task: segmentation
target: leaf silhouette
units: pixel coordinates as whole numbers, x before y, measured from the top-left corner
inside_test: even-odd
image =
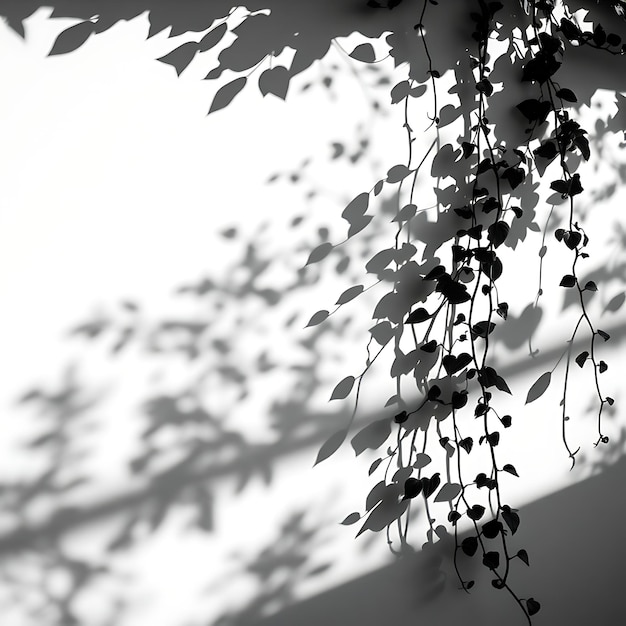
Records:
[[[329,242],[324,242],[312,250],[306,262],[305,266],[318,262],[324,259],[333,249],[333,245]]]
[[[270,93],[284,100],[286,97],[289,85],[289,72],[285,66],[276,66],[274,67],[263,71],[259,77],[259,89],[264,97],[269,93]]]
[[[391,424],[389,419],[386,418],[377,420],[361,429],[351,440],[351,444],[357,456],[367,449],[376,449],[382,445],[387,439],[391,432]]]
[[[439,491],[434,501],[437,502],[448,502],[452,500],[460,494],[462,488],[460,484],[454,483],[445,483]]]
[[[77,24],[61,32],[55,41],[52,48],[49,53],[49,56],[68,53],[74,51],[84,44],[95,30],[96,25],[88,20]]]
[[[198,50],[198,44],[194,42],[187,42],[172,51],[166,55],[157,59],[162,62],[173,66],[176,70],[178,77],[192,61]]]
[[[399,182],[408,176],[412,172],[407,166],[402,164],[398,164],[389,169],[387,176],[387,183],[395,183]]]
[[[223,23],[218,26],[212,30],[203,37],[198,44],[198,50],[201,52],[205,52],[207,51],[219,43],[227,31],[227,27],[226,23]]]
[[[353,387],[355,380],[355,376],[347,376],[341,381],[337,384],[332,393],[330,400],[345,399],[350,393]]]
[[[315,326],[321,323],[327,319],[329,315],[329,310],[320,310],[313,315],[310,319],[305,328]]]
[[[343,429],[331,435],[321,447],[316,460],[314,466],[327,459],[335,453],[340,447],[344,441],[347,435],[347,429]]]
[[[356,60],[367,63],[373,63],[376,59],[375,52],[373,47],[370,43],[365,43],[357,46],[355,48],[349,56],[350,56]]]
[[[551,380],[551,372],[548,371],[541,375],[529,390],[525,404],[528,404],[534,401],[544,394],[550,384]]]
[[[248,78],[241,76],[223,86],[217,91],[215,95],[209,111],[209,114],[222,109],[229,105],[235,97],[244,87]]]
[[[361,519],[361,517],[359,513],[355,512],[350,514],[341,522],[341,525],[351,525],[355,523]]]
[[[363,285],[356,285],[346,290],[341,294],[336,303],[338,305],[342,305],[348,303],[359,295],[364,291]]]

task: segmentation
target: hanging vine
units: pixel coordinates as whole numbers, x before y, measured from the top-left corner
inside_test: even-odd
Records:
[[[610,335],[596,326],[589,313],[587,294],[598,289],[594,281],[580,282],[580,266],[589,256],[590,241],[577,213],[576,197],[584,192],[577,164],[591,157],[587,134],[566,107],[578,99],[570,87],[560,84],[558,73],[571,46],[589,46],[612,55],[623,55],[626,50],[619,35],[607,32],[598,21],[591,30],[580,25],[566,4],[548,0],[524,2],[523,26],[509,31],[497,17],[504,4],[479,0],[470,13],[473,46],[460,61],[469,65],[471,90],[457,89],[465,127],[455,146],[442,145],[440,134],[445,107],[439,108],[437,60],[429,48],[429,21],[443,19],[444,6],[433,0],[423,0],[414,31],[427,63],[427,82],[419,82],[415,68],[391,90],[392,103],[403,105],[408,151],[407,161],[389,169],[386,178],[348,204],[342,215],[350,224],[346,241],[368,226],[370,201],[387,185],[398,185],[399,207],[393,222],[398,224],[393,245],[377,253],[365,266],[366,271],[392,286],[375,307],[364,371],[337,383],[330,400],[347,398],[356,384],[353,420],[365,375],[388,345],[395,355],[390,373],[396,390],[385,406],[395,412],[362,428],[350,441],[356,452],[388,446],[386,454],[373,461],[368,474],[383,474],[367,496],[365,515],[352,513],[342,522],[347,525],[361,523],[360,532],[385,530],[391,550],[399,554],[410,548],[408,540],[412,506],[421,498],[427,518],[429,543],[446,535],[446,527],[437,524],[434,503],[447,504],[447,520],[454,530],[454,566],[463,589],[468,592],[476,583],[462,574],[462,559],[478,555],[491,574],[494,588],[507,590],[530,624],[541,604],[532,597],[521,598],[511,583],[511,570],[519,562],[529,566],[528,550],[515,545],[520,516],[506,498],[504,475],[518,476],[517,470],[499,451],[501,436],[514,422],[497,407],[502,394],[512,394],[507,382],[492,365],[492,334],[498,324],[506,324],[509,305],[498,294],[505,271],[500,254],[517,222],[535,207],[522,192],[535,175],[542,178],[553,161],[561,173],[549,185],[568,205],[567,227],[555,230],[554,238],[571,252],[571,262],[559,286],[576,291],[579,315],[562,356],[529,388],[526,404],[545,394],[560,365],[562,370],[562,439],[573,468],[579,449],[573,450],[566,435],[570,411],[568,384],[572,359],[581,369],[589,362],[590,378],[597,400],[597,445],[609,443],[602,424],[603,409],[615,401],[601,390],[600,377],[608,366],[599,356],[598,338],[607,341]],[[517,115],[527,123],[525,143],[517,146],[499,142],[499,128],[489,120],[490,100],[494,94],[492,48],[504,40],[514,58],[508,81],[521,81],[529,97],[516,104]],[[430,208],[417,205],[415,190],[423,166],[434,151],[432,174],[441,170],[454,179],[454,187],[438,197],[437,219],[447,230],[437,249],[441,259],[424,252],[421,265],[417,260],[419,241],[416,217]],[[423,94],[426,83],[432,96],[432,111],[427,120],[413,119],[410,102]],[[322,462],[339,448],[350,432],[352,421],[321,446],[316,462]],[[483,469],[473,477],[466,472],[466,458],[480,450]],[[430,146],[419,153],[416,129],[424,133],[434,126],[436,136]],[[307,264],[319,262],[335,248],[328,241],[312,251]],[[338,309],[365,291],[363,284],[348,288],[337,301]],[[573,341],[586,331],[588,348],[573,356]],[[331,313],[325,309],[312,316],[309,327],[323,322]],[[428,469],[443,448],[442,472]],[[460,539],[459,524],[469,519],[470,534]],[[623,15],[621,3],[612,3],[617,15]],[[378,2],[369,2],[371,8],[386,8]],[[545,231],[540,260],[546,253]],[[388,2],[388,10],[401,3]],[[537,300],[544,294],[540,283]]]

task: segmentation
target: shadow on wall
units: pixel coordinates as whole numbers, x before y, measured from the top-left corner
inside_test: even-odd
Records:
[[[533,545],[530,568],[516,571],[515,585],[523,598],[530,589],[550,591],[542,600],[542,613],[538,623],[583,626],[590,624],[616,624],[626,621],[626,608],[623,598],[623,564],[626,557],[626,545],[622,539],[626,502],[623,496],[623,486],[626,475],[626,462],[622,460],[603,473],[524,507],[519,513],[523,521],[518,532],[525,545]],[[476,585],[468,595],[460,590],[455,573],[447,564],[451,541],[444,540],[430,549],[405,558],[392,565],[289,608],[269,618],[248,620],[245,613],[224,623],[230,626],[311,626],[321,624],[356,624],[371,626],[383,623],[403,624],[422,623],[434,626],[449,626],[462,623],[495,626],[511,623],[511,601],[506,591],[495,593],[481,564],[475,564]]]
[[[74,368],[67,369],[57,390],[36,386],[21,399],[46,421],[29,445],[29,453],[47,460],[31,478],[0,485],[3,519],[0,553],[36,554],[42,563],[40,585],[45,602],[56,607],[48,624],[84,624],[73,606],[86,586],[107,574],[106,558],[97,562],[75,559],[63,547],[63,537],[82,526],[112,516],[122,520],[107,548],[111,554],[131,548],[138,540],[158,530],[173,510],[191,510],[196,527],[205,532],[214,530],[214,483],[235,476],[240,491],[255,477],[271,483],[276,459],[319,445],[346,419],[345,411],[322,413],[310,410],[307,401],[323,385],[319,369],[324,344],[342,339],[348,322],[328,321],[297,341],[298,356],[284,363],[284,346],[256,350],[243,365],[232,338],[244,332],[257,338],[266,332],[265,321],[275,315],[274,327],[295,332],[299,295],[315,284],[320,276],[312,269],[294,271],[289,282],[278,290],[261,286],[277,259],[262,247],[261,231],[245,240],[235,228],[221,234],[242,250],[237,263],[196,283],[180,286],[177,297],[196,301],[198,315],[151,320],[134,301],[123,302],[111,313],[81,323],[72,333],[109,350],[112,358],[133,346],[154,359],[182,362],[194,374],[175,390],[164,388],[144,397],[139,449],[129,461],[129,491],[83,506],[73,494],[88,491],[92,479],[80,470],[85,451],[80,441],[98,402],[98,395],[83,387]],[[532,587],[554,590],[541,618],[548,623],[609,623],[625,616],[619,602],[619,567],[626,556],[610,542],[621,534],[618,521],[625,511],[619,498],[623,460],[602,475],[525,508],[523,532],[533,550]],[[406,0],[393,10],[371,10],[365,2],[324,0],[302,3],[254,0],[245,4],[250,11],[270,9],[270,14],[251,15],[235,31],[237,39],[223,50],[208,77],[217,81],[226,70],[244,73],[268,56],[289,47],[296,51],[290,68],[272,70],[259,87],[284,96],[292,78],[325,56],[333,39],[357,32],[374,39],[391,30],[387,40],[396,65],[409,61],[411,78],[426,83],[428,66],[414,38],[414,16],[421,3]],[[487,579],[480,582],[491,593],[486,601],[480,590],[468,597],[457,591],[454,574],[442,575],[442,551],[450,548],[446,538],[435,547],[382,571],[296,606],[267,620],[266,624],[373,623],[421,618],[432,623],[452,623],[461,619],[486,625],[502,623],[510,613],[510,601],[497,602]],[[217,45],[227,30],[214,22],[227,16],[232,2],[45,2],[54,7],[53,17],[77,17],[86,21],[63,31],[52,52],[72,52],[93,35],[149,10],[151,36],[171,26],[171,36],[214,29],[191,45],[186,44],[164,59],[181,73],[197,54]],[[258,624],[267,610],[295,602],[295,587],[302,579],[323,573],[331,564],[310,564],[318,535],[297,510],[279,529],[276,544],[265,548],[242,566],[262,582],[263,591],[243,612],[224,615],[218,624]],[[273,441],[260,443],[250,439],[207,400],[206,387],[218,385],[236,404],[245,402],[258,384],[270,386],[281,380],[291,393],[270,402],[266,416]],[[529,345],[542,319],[542,308],[532,303],[511,317],[507,332],[497,339],[510,351]],[[602,65],[602,73],[581,59],[578,74],[563,81],[576,84],[580,103],[589,102],[596,86],[605,86],[626,89],[626,82],[616,87],[613,59]],[[413,226],[431,261],[458,218],[445,209],[433,223],[422,212]],[[452,193],[467,193],[463,171],[453,169],[458,155],[449,146],[433,165],[433,176],[452,176],[454,185],[436,190],[441,206],[450,206]],[[460,90],[469,80],[448,46],[448,31],[430,35],[441,73],[454,70]],[[0,12],[15,30],[23,34],[22,21],[42,4],[25,1],[0,3]],[[599,124],[596,137],[622,128],[626,99],[617,97],[618,113]],[[465,1],[448,8],[460,13],[435,27],[459,29],[455,36],[466,37]],[[615,264],[587,276],[600,285],[622,279],[624,264]],[[69,574],[70,584],[62,594],[49,591],[46,576],[60,568]],[[514,243],[522,242],[535,220],[531,209],[517,224]],[[520,120],[511,119],[504,142],[516,146],[524,132]],[[534,208],[538,201],[536,189],[526,184],[518,193],[525,206]],[[244,84],[234,79],[218,104],[227,106]],[[351,264],[348,254],[337,250],[335,272],[343,275]],[[494,120],[508,112],[503,96],[492,100]],[[607,512],[593,541],[587,534],[600,523],[592,514],[600,509]],[[448,111],[450,120],[470,114],[460,106]],[[301,216],[289,224],[294,231],[307,227]],[[626,171],[620,166],[615,185],[626,181]],[[290,174],[293,182],[306,179],[303,170]],[[113,625],[124,603],[110,610]],[[507,70],[506,54],[493,73]],[[319,231],[320,244],[328,240],[328,231]],[[13,575],[8,566],[4,577],[9,585]],[[619,293],[611,310],[620,309]],[[243,314],[243,303],[253,303]]]

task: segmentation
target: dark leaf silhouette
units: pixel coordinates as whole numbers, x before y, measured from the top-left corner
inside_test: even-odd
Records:
[[[496,551],[489,551],[484,554],[483,559],[483,564],[490,569],[494,570],[499,566],[500,560],[500,554]]]
[[[200,52],[205,52],[209,50],[219,43],[227,32],[227,27],[226,23],[222,23],[215,28],[210,31],[201,39],[197,46]]]
[[[157,59],[160,61],[173,66],[179,76],[184,70],[193,60],[198,50],[198,44],[194,42],[187,42],[166,55]]]
[[[526,602],[527,609],[530,616],[532,616],[539,612],[539,611],[541,607],[540,603],[533,598],[529,598]]]
[[[95,32],[96,25],[90,21],[86,21],[77,24],[67,29],[60,33],[49,53],[50,56],[72,52],[76,50],[85,43],[90,36]]]
[[[284,100],[286,97],[289,86],[289,72],[285,66],[276,66],[272,68],[264,70],[259,77],[259,88],[263,96],[265,96],[270,93]]]
[[[512,534],[515,534],[519,526],[520,522],[519,516],[516,512],[509,508],[505,506],[502,512],[502,517],[510,529]]]
[[[241,76],[221,87],[216,93],[210,108],[209,113],[210,114],[224,108],[229,105],[236,96],[244,87],[247,81],[246,77]]]
[[[464,553],[469,556],[473,556],[476,552],[478,548],[478,542],[477,538],[472,536],[473,537],[468,537],[463,540],[461,544],[461,547]]]
[[[507,472],[517,477],[519,477],[517,471],[513,465],[509,464],[505,464],[502,469],[503,469],[503,471]]]

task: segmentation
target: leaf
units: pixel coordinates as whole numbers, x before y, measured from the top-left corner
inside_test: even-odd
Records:
[[[408,176],[412,172],[406,165],[400,164],[394,166],[390,168],[387,174],[387,183],[395,183],[399,182]]]
[[[496,388],[503,392],[507,393],[511,395],[512,395],[512,393],[508,385],[504,379],[501,376],[497,375],[496,378],[495,384]]]
[[[192,61],[198,50],[198,44],[195,42],[187,42],[164,56],[157,59],[159,61],[173,66],[179,76]]]
[[[423,322],[430,319],[430,314],[427,310],[421,307],[410,313],[405,322],[405,323],[410,324],[414,324]]]
[[[519,477],[517,471],[513,465],[509,464],[505,464],[502,469],[502,470],[511,474],[517,477]]]
[[[476,537],[472,536],[473,537],[468,537],[463,540],[461,544],[461,548],[464,553],[468,556],[473,556],[476,552],[478,548],[478,541]]]
[[[568,288],[573,288],[576,284],[576,277],[573,275],[564,275],[560,282],[560,286]]]
[[[508,224],[504,221],[498,221],[488,227],[488,239],[496,248],[500,246],[506,239],[509,233],[510,228]]]
[[[596,283],[593,281],[589,281],[584,285],[584,290],[595,292],[598,290]]]
[[[329,310],[320,310],[313,315],[310,319],[305,328],[315,326],[321,323],[327,319],[329,315]]]
[[[247,77],[241,76],[221,87],[216,93],[210,108],[209,114],[222,109],[229,105],[237,94],[243,89],[247,81]]]
[[[354,220],[350,225],[348,232],[348,238],[350,238],[362,231],[370,223],[374,216],[369,215],[365,215]]]
[[[609,301],[605,307],[604,312],[615,312],[621,308],[626,300],[626,293],[622,292],[615,296]]]
[[[423,490],[423,494],[425,498],[429,498],[435,491],[439,485],[441,481],[439,473],[437,471],[433,476],[429,478],[425,477],[422,478]]]
[[[289,85],[289,72],[286,67],[278,65],[274,67],[264,70],[259,77],[258,85],[261,92],[264,97],[269,93],[270,93],[284,100],[285,100]]]
[[[336,303],[338,305],[342,305],[348,303],[359,295],[364,291],[364,285],[356,285],[344,291],[340,296]]]
[[[514,511],[507,507],[506,506],[502,512],[502,517],[510,529],[512,534],[515,534],[518,528],[520,523],[520,519],[518,514]]]
[[[468,365],[472,362],[472,356],[468,353],[461,353],[458,357],[453,355],[445,355],[442,360],[442,363],[447,374],[451,375],[459,371]]]
[[[526,604],[529,616],[533,616],[534,615],[539,611],[541,607],[540,603],[533,598],[532,597],[526,600]]]
[[[331,435],[321,447],[316,460],[314,466],[327,459],[335,453],[340,447],[346,438],[348,430],[347,429],[343,429]]]
[[[502,178],[508,180],[509,183],[512,189],[514,189],[520,185],[523,181],[525,177],[526,173],[522,168],[516,167],[511,167],[506,170],[502,173]]]
[[[343,525],[347,525],[345,526],[351,525],[359,521],[361,518],[360,514],[356,512],[354,512],[347,516],[340,524]]]
[[[558,150],[556,145],[553,141],[547,140],[538,147],[533,152],[536,156],[550,160],[554,158],[558,154]]]
[[[485,338],[492,333],[496,326],[495,323],[486,320],[477,323],[472,326],[471,332],[474,337],[478,337]]]
[[[467,514],[470,519],[474,521],[478,520],[483,516],[485,511],[485,507],[481,505],[475,505],[468,509]]]
[[[502,529],[502,523],[495,519],[488,522],[482,526],[482,531],[483,535],[487,538],[492,539],[498,536]]]
[[[470,157],[476,148],[476,145],[468,142],[462,142],[462,146],[463,156],[466,159]]]
[[[333,245],[329,242],[324,242],[313,249],[308,258],[305,266],[316,263],[324,259],[333,249]]]
[[[370,328],[369,331],[375,340],[382,346],[386,345],[391,339],[394,335],[394,330],[389,321],[383,321]]]
[[[362,429],[351,439],[351,444],[357,456],[367,449],[376,449],[383,445],[391,433],[391,422],[387,417],[373,422]]]
[[[372,510],[368,518],[357,534],[357,537],[366,530],[370,530],[374,532],[380,531],[396,520],[404,513],[408,506],[409,501],[399,498],[401,487],[398,490],[398,485],[387,486],[387,488],[381,502]]]
[[[96,24],[88,20],[77,24],[61,32],[55,41],[52,48],[49,53],[49,56],[68,53],[74,51],[84,44],[95,30]]]
[[[409,220],[416,215],[417,207],[415,204],[407,204],[399,211],[395,218],[393,218],[392,222],[405,222]]]
[[[550,384],[551,380],[551,372],[549,371],[541,375],[529,390],[525,404],[528,404],[534,401],[544,394]]]
[[[599,329],[595,332],[605,340],[603,341],[607,341],[610,339],[610,335],[604,331]]]
[[[460,484],[454,483],[447,483],[442,486],[434,500],[436,502],[448,502],[452,500],[460,494],[462,488]]]
[[[566,88],[562,88],[556,91],[556,96],[560,98],[565,101],[574,103],[577,102],[577,98],[573,91]]]
[[[583,367],[589,355],[589,351],[582,351],[575,359],[575,361],[581,369]]]
[[[198,50],[201,52],[205,52],[207,51],[219,43],[227,31],[227,27],[226,23],[222,23],[205,35],[198,43]]]
[[[366,264],[365,268],[368,273],[380,274],[394,259],[396,251],[394,248],[389,248],[378,251]]]
[[[394,86],[391,91],[391,100],[392,104],[396,104],[404,99],[409,95],[410,89],[410,85],[409,81],[404,80]]]
[[[342,213],[342,217],[351,223],[355,219],[364,215],[368,208],[369,202],[369,193],[363,192],[355,197],[346,207]]]
[[[331,395],[330,400],[345,399],[350,393],[354,385],[355,381],[355,376],[347,376],[341,381],[336,385]]]
[[[416,497],[421,493],[423,486],[423,481],[413,477],[410,477],[405,481],[404,486],[404,499],[412,499]]]
[[[499,566],[500,560],[500,554],[496,551],[489,551],[484,554],[483,559],[483,564],[490,569],[495,570]]]
[[[432,459],[428,454],[424,453],[419,453],[416,455],[416,459],[412,466],[416,469],[421,469],[425,467],[431,463]]]
[[[517,554],[517,557],[528,566],[529,564],[529,560],[528,555],[526,550],[522,549],[520,549]]]
[[[373,46],[369,43],[364,43],[355,47],[355,48],[349,56],[359,61],[367,63],[373,63],[376,59],[375,52]]]
[[[469,454],[471,452],[473,445],[473,440],[470,436],[460,440],[458,445],[465,450],[465,452]]]
[[[382,462],[382,458],[377,458],[371,465],[368,471],[368,475],[371,476],[381,463]]]

